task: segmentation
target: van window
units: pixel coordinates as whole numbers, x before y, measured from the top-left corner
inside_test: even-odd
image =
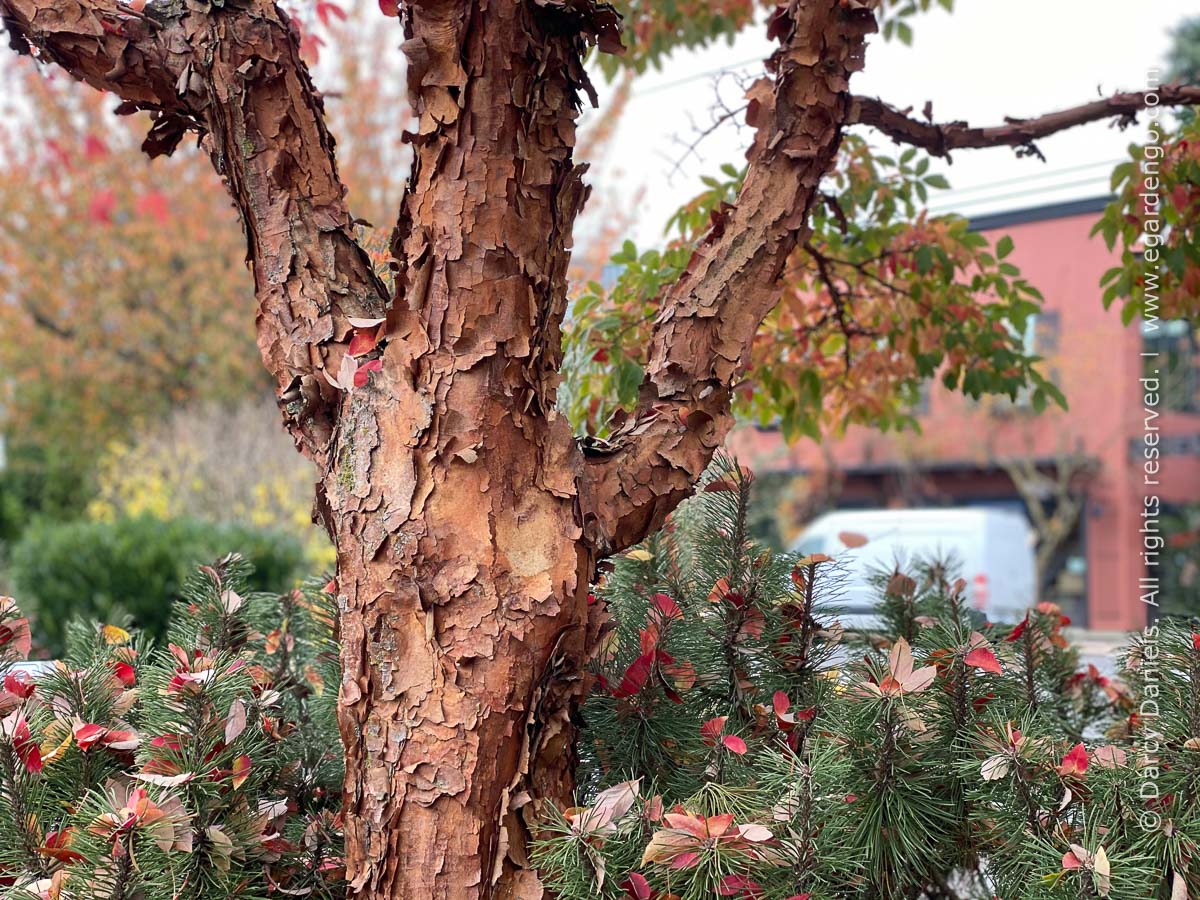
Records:
[[[824,536],[818,535],[804,537],[798,545],[797,551],[801,557],[811,555],[822,551],[825,541]]]

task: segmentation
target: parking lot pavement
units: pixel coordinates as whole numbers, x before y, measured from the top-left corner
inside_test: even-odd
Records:
[[[1066,628],[1063,633],[1071,643],[1080,648],[1081,654],[1081,661],[1084,665],[1091,663],[1106,675],[1117,674],[1117,661],[1118,653],[1127,640],[1126,632],[1094,631],[1084,629]]]

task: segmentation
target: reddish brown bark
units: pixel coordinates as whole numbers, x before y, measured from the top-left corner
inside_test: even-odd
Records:
[[[608,457],[590,459],[585,478],[585,533],[594,544],[611,553],[638,542],[685,497],[732,426],[731,390],[748,363],[751,343],[761,321],[779,300],[778,278],[791,252],[808,235],[807,217],[821,178],[834,163],[850,104],[849,77],[863,65],[865,35],[876,29],[871,3],[793,3],[778,9],[769,27],[782,43],[767,64],[774,78],[759,79],[749,90],[748,122],[756,129],[745,182],[735,207],[724,211],[693,255],[683,276],[667,290],[654,326],[639,406],[613,438],[618,450]]]
[[[584,691],[584,668],[597,623],[589,620],[585,594],[598,558],[639,541],[685,497],[732,425],[730,397],[760,322],[778,300],[778,274],[805,231],[817,186],[836,156],[843,126],[864,114],[847,89],[874,24],[874,0],[794,0],[777,11],[770,28],[782,44],[751,93],[749,118],[756,131],[745,186],[661,301],[638,408],[618,431],[611,452],[583,457],[555,408],[571,226],[587,194],[572,152],[585,44],[615,47],[617,22],[609,9],[593,0],[415,0],[402,4],[415,127],[414,166],[392,243],[398,287],[389,299],[355,240],[321,110],[285,15],[265,0],[236,0],[217,10],[193,3],[139,14],[110,0],[0,0],[11,42],[158,116],[146,149],[169,153],[186,128],[200,132],[244,219],[258,299],[258,340],[293,435],[321,469],[318,514],[337,542],[344,671],[339,720],[347,750],[346,819],[348,872],[354,896],[368,898],[540,898],[544,892],[527,860],[531,828],[547,802],[564,803],[571,794],[574,732],[569,715]],[[338,379],[355,319],[386,317],[377,371],[353,390]]]
[[[586,593],[594,562],[576,524],[575,451],[568,425],[555,411],[570,229],[586,193],[571,155],[578,91],[584,85],[579,34],[604,27],[556,5],[445,2],[413,5],[406,29],[416,127],[414,168],[392,245],[400,266],[396,302],[389,315],[383,372],[367,391],[347,398],[324,494],[339,553],[344,668],[342,729],[347,748],[347,839],[352,888],[372,897],[539,897],[542,891],[528,865],[524,819],[545,800],[565,801],[571,786],[572,729],[567,715],[581,684],[586,634]]]

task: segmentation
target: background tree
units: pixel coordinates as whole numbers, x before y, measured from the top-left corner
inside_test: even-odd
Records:
[[[0,343],[0,379],[5,386],[3,426],[11,445],[8,488],[17,492],[24,517],[33,509],[65,518],[85,508],[93,486],[92,471],[100,450],[115,439],[130,441],[178,407],[192,403],[231,406],[266,395],[270,387],[259,360],[252,328],[252,288],[242,271],[247,246],[230,203],[205,155],[191,146],[153,164],[138,148],[148,126],[144,115],[112,116],[113,98],[80,89],[63,75],[11,56],[0,61],[5,86],[0,148],[7,163],[0,175],[0,295],[0,331],[11,337]],[[343,176],[364,221],[386,221],[401,191],[407,154],[390,122],[405,109],[400,67],[383,33],[366,29],[366,4],[340,5],[323,2],[306,11],[305,52],[310,56],[326,49],[320,72],[330,89],[330,117],[343,139]],[[389,226],[362,231],[382,268]]]
[[[636,396],[580,446],[557,406],[572,224],[588,193],[573,153],[577,107],[591,90],[582,60],[588,45],[620,51],[620,19],[611,7],[586,0],[438,0],[382,5],[402,19],[411,105],[413,165],[389,248],[394,289],[379,277],[348,208],[321,99],[302,59],[296,21],[266,0],[124,6],[113,0],[0,0],[11,43],[152,115],[145,150],[167,155],[193,130],[228,186],[244,225],[257,299],[257,340],[292,436],[319,469],[318,513],[337,545],[342,664],[339,719],[346,750],[346,859],[352,893],[368,897],[540,897],[544,893],[528,857],[528,825],[571,792],[575,708],[600,624],[587,600],[598,562],[641,541],[691,490],[734,422],[730,404],[759,357],[759,325],[798,341],[786,381],[761,391],[798,433],[813,428],[824,366],[840,366],[846,386],[840,417],[897,421],[896,403],[862,401],[854,385],[856,360],[901,386],[934,374],[972,395],[1032,386],[1043,402],[1056,396],[1012,336],[1037,305],[1037,292],[961,221],[928,219],[917,208],[931,184],[916,150],[889,161],[844,134],[856,122],[931,154],[996,145],[1031,152],[1037,139],[1066,127],[1112,117],[1131,118],[1146,102],[1142,93],[1125,93],[1039,118],[984,128],[924,121],[850,90],[850,77],[864,65],[866,36],[880,27],[904,40],[917,6],[846,0],[786,3],[771,14],[767,31],[779,45],[749,93],[746,119],[755,131],[745,170],[733,169],[679,219],[681,243],[665,254],[623,253],[627,294],[648,307]],[[710,40],[749,20],[752,7],[737,3],[738,19],[708,7],[658,16],[656,4],[634,3],[630,64],[645,66],[681,42]],[[1196,102],[1200,89],[1167,85],[1158,94],[1164,105]]]
[[[1062,568],[1062,554],[1069,540],[1076,535],[1087,501],[1088,483],[1097,475],[1098,461],[1080,450],[1059,452],[1045,472],[1031,455],[997,460],[997,464],[1009,477],[1024,503],[1036,536],[1035,562],[1039,585],[1038,596],[1045,596]]]

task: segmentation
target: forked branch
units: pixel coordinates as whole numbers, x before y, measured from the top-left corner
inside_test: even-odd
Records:
[[[580,484],[586,534],[602,551],[615,552],[641,540],[687,495],[734,423],[730,408],[734,385],[749,364],[756,330],[782,294],[778,281],[789,254],[807,239],[810,208],[820,199],[819,182],[835,159],[844,126],[860,123],[874,126],[897,140],[945,157],[952,149],[1012,146],[1037,154],[1035,140],[1077,125],[1113,117],[1125,125],[1151,102],[1164,107],[1200,103],[1200,87],[1165,85],[1152,97],[1146,92],[1125,93],[1033,119],[1013,120],[992,128],[918,121],[878,100],[849,95],[848,78],[862,65],[863,35],[874,28],[874,3],[867,0],[793,2],[774,17],[769,31],[782,39],[782,46],[769,62],[774,81],[761,80],[751,88],[748,121],[757,129],[744,186],[734,207],[720,212],[678,282],[664,292],[647,353],[647,367],[636,412],[620,423],[608,446],[587,456]]]

